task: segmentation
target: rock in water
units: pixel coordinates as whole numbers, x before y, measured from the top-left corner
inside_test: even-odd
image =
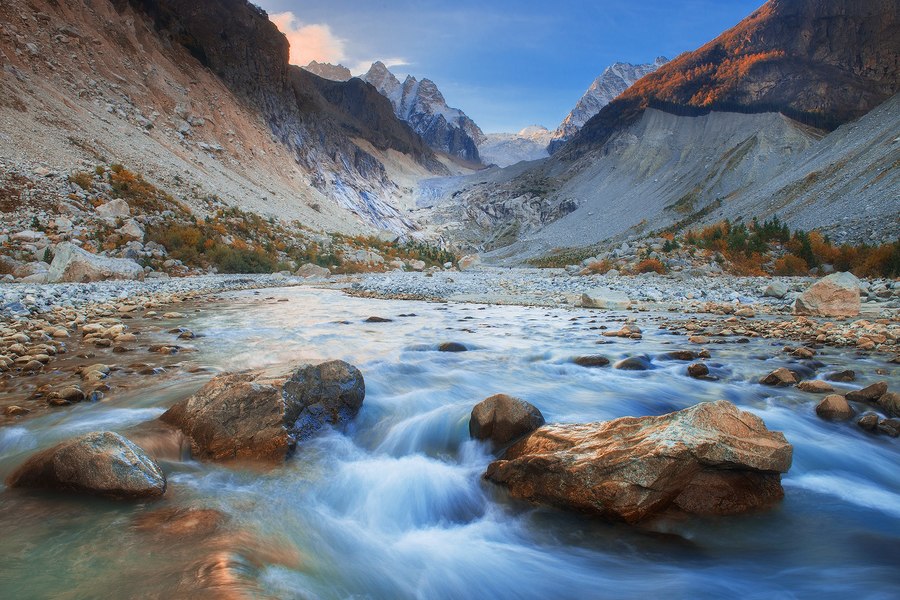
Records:
[[[798,381],[796,374],[786,368],[782,367],[771,372],[771,373],[760,379],[760,383],[764,385],[777,386],[786,386],[795,385]]]
[[[509,448],[503,459],[490,464],[485,474],[487,479],[507,487],[514,497],[628,522],[638,522],[672,507],[698,514],[734,514],[768,505],[784,497],[779,476],[791,467],[792,447],[780,432],[769,432],[759,417],[740,410],[728,401],[717,401],[656,417],[626,417],[603,423],[548,425],[540,428]]]
[[[193,454],[201,459],[214,460],[245,459],[271,461],[282,461],[295,447],[297,442],[307,438],[328,424],[339,425],[351,421],[361,408],[365,394],[364,378],[359,370],[345,362],[334,360],[315,365],[305,365],[281,377],[266,376],[261,370],[218,375],[191,397],[175,405],[161,416],[162,420],[179,428],[190,438]]]
[[[607,288],[596,288],[583,293],[581,303],[583,307],[613,310],[623,310],[627,309],[631,306],[632,302],[624,293]]]
[[[329,278],[331,274],[330,270],[324,267],[310,263],[306,263],[297,270],[295,274],[298,276],[308,278]]]
[[[830,394],[823,399],[815,408],[816,414],[820,417],[827,420],[848,420],[853,416],[854,412],[852,408],[843,396],[836,394]]]
[[[800,315],[843,317],[849,317],[858,315],[860,311],[860,291],[859,280],[850,273],[842,272],[832,274],[817,281],[799,296],[795,302],[794,313]]]
[[[886,381],[882,381],[870,385],[859,390],[852,391],[846,394],[847,400],[857,402],[875,402],[882,396],[888,392],[888,386]]]
[[[137,263],[128,259],[120,259],[101,256],[90,253],[69,242],[61,242],[56,247],[53,261],[48,272],[48,282],[52,283],[63,282],[91,282],[112,279],[142,279],[144,274],[143,268]]]
[[[7,484],[11,487],[72,491],[116,498],[142,498],[162,496],[166,490],[166,478],[158,464],[134,443],[118,434],[109,431],[90,433],[54,446],[31,457],[8,478]]]
[[[497,446],[503,446],[519,438],[532,432],[546,422],[540,410],[526,401],[503,394],[497,394],[486,399],[479,403],[472,409],[469,425],[469,431],[471,438],[479,440],[490,440]]]

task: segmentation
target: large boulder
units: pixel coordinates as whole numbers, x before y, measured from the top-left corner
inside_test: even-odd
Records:
[[[48,282],[52,283],[61,282],[91,282],[112,279],[142,279],[144,274],[143,268],[133,260],[105,257],[92,254],[69,242],[63,242],[56,246],[53,261],[48,272]]]
[[[481,264],[481,260],[479,255],[474,254],[472,255],[466,255],[459,259],[457,265],[460,271],[464,271],[471,270],[477,267]]]
[[[794,313],[800,315],[839,317],[851,317],[860,314],[860,282],[853,274],[845,272],[831,274],[816,282],[806,290],[795,300]]]
[[[359,370],[345,362],[334,360],[315,365],[306,365],[282,376],[271,376],[262,371],[248,371],[220,375],[214,378],[195,394],[170,408],[160,419],[182,430],[190,438],[193,455],[206,460],[247,459],[269,461],[280,461],[290,454],[298,442],[306,439],[327,425],[341,425],[353,419],[361,407],[365,394],[364,380]]]
[[[632,302],[624,293],[607,288],[594,288],[583,293],[581,301],[581,306],[589,308],[597,308],[611,310],[623,310],[627,309],[631,306]]]
[[[781,433],[768,431],[760,417],[740,410],[728,401],[717,401],[656,417],[627,417],[601,423],[549,425],[540,428],[509,448],[503,458],[490,464],[485,474],[488,480],[506,486],[514,497],[617,520],[636,522],[672,508],[695,514],[733,514],[769,505],[784,497],[779,476],[790,468],[793,449]]]
[[[166,478],[158,464],[134,443],[118,434],[109,431],[90,433],[62,443],[32,456],[7,478],[7,485],[14,487],[79,492],[115,498],[145,498],[162,496],[166,490]]]
[[[532,432],[545,423],[543,415],[537,408],[526,401],[503,394],[498,394],[487,398],[473,407],[470,417],[469,426],[469,431],[471,438],[479,440],[489,440],[497,446],[503,446],[519,438]]]
[[[112,219],[129,217],[131,213],[128,203],[124,199],[118,198],[120,199],[114,199],[95,208],[97,215],[103,218],[108,218]]]
[[[331,272],[327,268],[311,263],[306,263],[297,270],[295,274],[298,276],[308,278],[327,278],[331,276]]]

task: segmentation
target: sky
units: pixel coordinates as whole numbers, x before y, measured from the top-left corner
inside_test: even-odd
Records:
[[[646,63],[661,55],[670,58],[703,45],[753,12],[763,0],[458,0],[252,0],[266,10],[292,43],[291,61],[302,66],[311,60],[344,64],[355,76],[363,73],[374,60],[382,60],[401,80],[408,74],[435,81],[450,106],[464,110],[485,132],[514,132],[535,123],[554,130],[604,68],[615,62]]]

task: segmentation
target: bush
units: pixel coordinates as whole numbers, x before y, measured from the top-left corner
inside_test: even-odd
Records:
[[[615,266],[612,262],[606,259],[602,259],[602,260],[589,263],[585,268],[586,271],[591,274],[605,274],[614,268]]]
[[[665,274],[667,271],[665,265],[657,259],[648,258],[639,262],[634,268],[634,272],[637,274],[654,272],[660,274]]]
[[[115,197],[124,199],[132,209],[145,213],[150,212],[161,212],[167,210],[173,210],[187,214],[186,210],[168,194],[147,181],[140,175],[126,169],[121,165],[115,164],[110,167],[109,180]]]
[[[783,257],[776,260],[774,267],[774,271],[776,275],[787,276],[793,276],[806,275],[809,270],[809,266],[805,260],[792,254],[788,254]]]
[[[218,244],[209,251],[207,256],[211,265],[216,267],[220,273],[236,274],[249,273],[270,273],[274,271],[277,265],[274,258],[260,251],[251,249],[241,250]]]
[[[77,172],[69,176],[69,181],[83,189],[85,191],[91,191],[93,187],[93,178],[91,174],[87,172]]]

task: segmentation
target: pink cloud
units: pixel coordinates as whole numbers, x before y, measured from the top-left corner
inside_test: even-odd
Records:
[[[285,12],[271,15],[270,19],[287,38],[290,44],[290,63],[303,66],[313,60],[337,64],[345,59],[345,41],[331,33],[330,26],[323,24],[304,24],[291,12]]]

